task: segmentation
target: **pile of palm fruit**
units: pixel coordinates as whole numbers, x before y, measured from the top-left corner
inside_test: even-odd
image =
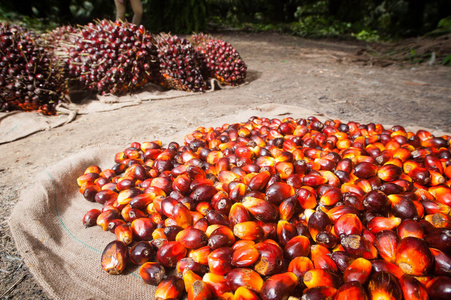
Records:
[[[98,94],[106,94],[121,95],[136,92],[148,83],[153,83],[168,88],[196,92],[201,92],[209,88],[208,78],[217,78],[222,84],[235,85],[243,83],[246,76],[246,66],[236,50],[230,44],[203,34],[195,35],[189,39],[163,33],[158,35],[151,34],[142,25],[138,26],[129,23],[100,20],[81,27],[63,26],[43,34],[38,34],[23,27],[0,23],[0,60],[2,76],[0,78],[0,112],[21,109],[26,111],[37,110],[50,115],[57,113],[55,107],[66,98],[70,88],[82,89]],[[189,40],[196,40],[196,45],[191,44]]]
[[[451,135],[436,136],[425,130],[410,132],[397,125],[388,130],[379,124],[364,124],[334,120],[321,121],[314,117],[275,119],[252,117],[247,121],[214,128],[198,128],[184,138],[183,145],[174,141],[165,146],[159,141],[135,142],[116,154],[110,170],[91,165],[77,180],[80,193],[95,205],[82,219],[85,227],[98,226],[114,237],[106,246],[101,257],[101,267],[110,274],[122,274],[125,269],[139,266],[139,274],[145,283],[156,286],[155,299],[256,299],[268,300],[361,299],[451,299]]]

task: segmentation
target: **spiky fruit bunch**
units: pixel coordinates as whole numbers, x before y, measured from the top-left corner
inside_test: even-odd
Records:
[[[58,54],[64,56],[69,78],[77,79],[81,87],[100,94],[110,94],[120,95],[135,91],[151,81],[158,81],[158,67],[156,47],[152,35],[145,30],[144,26],[139,26],[129,23],[101,20],[81,27],[69,33],[67,37],[58,40],[60,50]],[[63,35],[68,33],[62,30]]]
[[[190,40],[199,54],[203,62],[203,65],[206,69],[209,76],[218,79],[222,84],[235,85],[243,83],[246,77],[247,67],[237,50],[228,43],[220,39],[216,39],[209,35],[199,33],[191,36]]]
[[[56,105],[64,100],[68,91],[63,69],[59,64],[51,49],[42,40],[39,34],[19,26],[12,25],[5,23],[0,23],[0,111],[22,110],[27,111],[37,110],[48,115],[52,115],[56,114]]]
[[[156,37],[158,53],[158,57],[160,64],[160,71],[164,79],[163,85],[169,88],[196,92],[199,91],[204,91],[206,88],[206,82],[202,74],[196,52],[188,40],[179,37],[163,33]]]

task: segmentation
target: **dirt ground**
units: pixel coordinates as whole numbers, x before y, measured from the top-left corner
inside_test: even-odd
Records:
[[[188,121],[192,128],[208,124],[222,116],[268,103],[296,105],[314,110],[328,118],[365,123],[398,124],[408,127],[413,126],[451,133],[451,68],[438,65],[391,64],[384,67],[370,56],[359,54],[366,44],[356,42],[313,40],[274,34],[227,33],[215,35],[232,44],[239,52],[248,66],[248,84],[236,88],[201,94],[197,93],[185,98],[147,102],[140,105],[107,112],[78,116],[76,120],[64,126],[39,133],[11,143],[0,145],[0,299],[49,299],[33,277],[17,251],[6,221],[23,189],[33,185],[36,174],[66,157],[88,147],[109,144],[119,145],[118,152],[131,142],[161,139],[166,135],[185,130],[178,122],[187,112],[196,113],[197,117]],[[148,120],[157,115],[162,120],[159,126],[149,126]]]

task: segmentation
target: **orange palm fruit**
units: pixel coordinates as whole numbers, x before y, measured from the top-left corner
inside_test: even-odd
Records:
[[[400,240],[397,247],[396,254],[396,264],[407,274],[416,276],[420,276],[427,275],[433,267],[434,262],[434,258],[427,244],[423,240],[413,237],[407,237]]]
[[[337,236],[340,237],[343,235],[357,234],[358,235],[362,233],[363,229],[363,225],[360,220],[356,214],[348,213],[350,214],[344,214],[339,217],[336,221],[334,225],[334,231]]]
[[[232,261],[233,249],[229,247],[223,247],[214,250],[209,253],[208,258],[208,265],[211,273],[221,275],[225,275],[231,271],[233,267],[231,263]]]
[[[259,257],[254,266],[254,270],[260,274],[264,276],[271,275],[278,273],[283,269],[283,251],[278,244],[269,240],[267,240],[262,242],[255,244],[254,248],[255,247],[259,253]]]
[[[258,225],[258,223],[254,221],[245,221],[247,222],[242,222],[234,225],[233,230],[233,234],[237,237],[243,240],[253,240],[253,241],[262,239],[264,235],[264,231],[262,227]]]
[[[368,293],[370,299],[393,300],[402,300],[402,291],[397,279],[389,273],[383,272],[378,272],[373,274],[370,279],[368,285]]]
[[[365,290],[365,289],[360,282],[356,281],[348,281],[350,282],[345,282],[337,291],[333,299],[336,300],[367,300],[368,296]]]
[[[312,261],[306,256],[298,256],[291,260],[288,267],[288,271],[293,273],[298,277],[299,281],[302,281],[303,279],[304,274],[308,271],[314,269],[314,266]]]
[[[284,247],[284,253],[285,257],[289,259],[290,261],[296,258],[301,256],[303,257],[307,257],[310,253],[310,247],[311,249],[310,241],[306,236],[300,235],[298,235],[293,237],[288,241]]]
[[[393,217],[373,217],[367,226],[368,230],[375,234],[383,230],[392,230],[398,227],[401,223],[401,218]]]
[[[325,247],[319,244],[315,244],[310,247],[310,257],[313,262],[316,269],[325,269],[330,270],[334,272],[337,272],[338,270],[337,266],[333,260],[330,256],[330,250]]]
[[[285,220],[279,220],[277,224],[277,233],[278,241],[280,246],[283,247],[287,244],[287,242],[297,235],[297,231],[294,225]]]
[[[268,202],[264,200],[252,197],[245,197],[241,203],[257,220],[264,222],[274,222],[278,217],[278,212],[275,207]]]
[[[154,285],[156,286],[157,285],[164,279],[165,275],[165,270],[163,266],[159,263],[157,262],[147,262],[143,264],[142,264],[139,270],[140,277],[141,277],[146,284]]]
[[[373,272],[386,272],[391,274],[397,278],[398,280],[403,274],[404,276],[404,273],[396,264],[388,262],[384,260],[380,259],[376,259],[372,261]]]
[[[185,248],[190,249],[197,249],[207,245],[208,241],[208,238],[205,232],[199,229],[197,229],[193,227],[189,227],[184,229],[177,233],[175,240],[184,246]]]
[[[375,239],[375,245],[378,251],[380,256],[385,260],[392,263],[396,262],[396,254],[397,246],[399,242],[399,237],[394,231],[388,230],[384,230],[377,233]]]
[[[158,284],[158,285],[155,291],[155,299],[162,299],[160,300],[169,299],[179,299],[182,295],[185,289],[183,280],[180,278],[175,276],[171,276],[164,279]]]
[[[190,269],[185,269],[180,273],[178,270],[179,278],[180,276],[183,280],[185,289],[188,293],[188,291],[191,285],[192,286],[195,281],[202,280],[202,277]]]
[[[239,287],[238,287],[233,295],[233,300],[260,300],[260,298],[258,295],[258,293],[256,293],[249,289],[243,286]]]
[[[330,286],[338,289],[343,283],[342,279],[337,275],[327,270],[319,269],[313,269],[308,271],[304,274],[303,281],[307,288],[311,288],[321,286]]]
[[[344,272],[343,275],[343,279],[345,282],[356,281],[363,285],[365,284],[372,270],[372,265],[370,261],[363,258],[357,258],[352,262]]]
[[[214,230],[209,234],[208,241],[208,245],[210,246],[211,250],[214,250],[223,247],[228,247],[232,246],[235,242],[235,236],[231,229],[228,227],[224,226],[220,226]]]
[[[229,286],[228,285],[226,277],[222,275],[211,273],[206,273],[202,278],[202,279],[208,286],[214,297],[212,298],[217,299],[226,293],[231,292],[231,290]]]
[[[133,233],[130,225],[128,224],[121,224],[116,227],[115,230],[116,239],[123,242],[127,245],[131,244],[131,243],[133,240]]]
[[[213,299],[213,297],[212,293],[208,284],[201,280],[196,280],[188,287],[187,292],[187,299],[190,300],[206,300]]]
[[[376,248],[366,239],[359,235],[348,235],[341,238],[341,244],[347,253],[348,253],[352,256],[357,257],[362,257],[368,259],[375,259],[378,253]]]
[[[418,239],[423,239],[424,235],[424,230],[420,223],[414,220],[410,219],[407,219],[402,221],[402,223],[398,226],[397,231],[399,238],[403,238],[408,237],[410,236],[420,238]]]

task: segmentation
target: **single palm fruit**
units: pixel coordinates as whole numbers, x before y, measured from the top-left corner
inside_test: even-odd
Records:
[[[101,259],[101,265],[104,271],[108,272],[109,274],[116,275],[121,274],[124,270],[126,266],[128,259],[128,247],[124,242],[116,240],[109,243],[105,248],[102,254]]]

